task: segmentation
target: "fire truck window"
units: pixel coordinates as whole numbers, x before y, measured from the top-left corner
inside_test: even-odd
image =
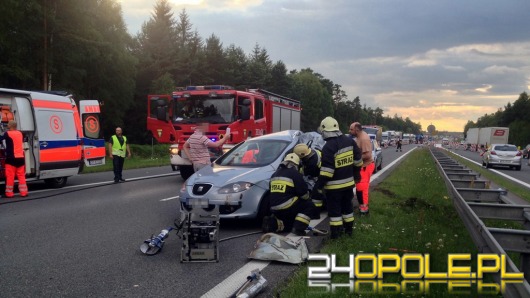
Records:
[[[255,102],[254,120],[261,119],[264,117],[263,104],[264,103],[260,100],[256,99]]]

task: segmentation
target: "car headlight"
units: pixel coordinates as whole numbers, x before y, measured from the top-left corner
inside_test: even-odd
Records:
[[[244,182],[237,182],[225,186],[219,189],[218,192],[218,193],[223,194],[236,193],[245,191],[254,185],[252,183]]]
[[[171,155],[178,155],[179,149],[177,148],[170,148],[169,150]]]

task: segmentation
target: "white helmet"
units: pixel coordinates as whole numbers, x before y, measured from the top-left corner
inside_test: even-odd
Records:
[[[326,132],[340,131],[338,123],[334,118],[328,116],[322,120],[320,125],[319,127],[319,131],[328,131]]]
[[[301,144],[297,144],[294,148],[293,151],[298,157],[303,158],[311,154],[311,150],[306,144],[300,143]]]
[[[287,154],[283,161],[286,162],[291,162],[295,164],[295,165],[299,165],[300,161],[300,158],[294,153],[290,153],[288,154]]]

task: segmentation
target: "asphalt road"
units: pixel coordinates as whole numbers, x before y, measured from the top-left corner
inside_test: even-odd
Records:
[[[226,238],[260,230],[260,225],[254,221],[222,221],[220,232],[220,263],[180,263],[181,241],[175,233],[171,233],[162,251],[156,256],[144,256],[139,249],[144,240],[173,224],[178,212],[178,191],[183,181],[179,175],[168,167],[125,171],[126,183],[112,184],[112,172],[81,175],[70,178],[66,187],[59,189],[46,189],[42,182],[30,184],[30,195],[28,200],[0,198],[0,292],[2,297],[122,297],[159,296],[200,297],[250,261],[247,257],[260,235],[253,235],[227,240]],[[297,269],[296,265],[272,263],[261,272],[270,283],[261,296],[272,296],[275,288]],[[395,152],[395,148],[384,149],[383,169],[387,169],[390,163],[417,145],[403,145],[403,152]],[[321,238],[313,237],[307,241],[311,253],[319,249]],[[380,171],[379,181],[389,172]]]
[[[514,178],[518,180],[522,181],[530,185],[530,166],[528,166],[528,159],[522,159],[522,166],[520,171],[515,170],[507,167],[496,166],[487,170],[493,171],[497,171]],[[459,149],[448,149],[452,152],[461,156],[469,159],[481,165],[482,163],[482,158],[479,152],[475,152]]]

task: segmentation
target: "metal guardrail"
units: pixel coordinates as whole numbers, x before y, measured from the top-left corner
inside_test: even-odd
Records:
[[[507,196],[506,190],[500,189],[490,189],[491,182],[481,179],[480,174],[476,173],[449,157],[444,150],[435,148],[430,150],[437,163],[438,168],[445,180],[448,190],[452,195],[455,208],[471,236],[480,253],[506,254],[507,272],[524,272],[525,280],[521,283],[507,283],[504,294],[507,297],[530,297],[530,250],[530,205],[522,205],[514,204]],[[487,227],[481,219],[491,219],[515,221],[523,224],[524,230],[507,229]],[[516,266],[506,253],[506,251],[519,253],[521,262],[520,269]],[[500,274],[495,276],[496,282],[500,283]]]

